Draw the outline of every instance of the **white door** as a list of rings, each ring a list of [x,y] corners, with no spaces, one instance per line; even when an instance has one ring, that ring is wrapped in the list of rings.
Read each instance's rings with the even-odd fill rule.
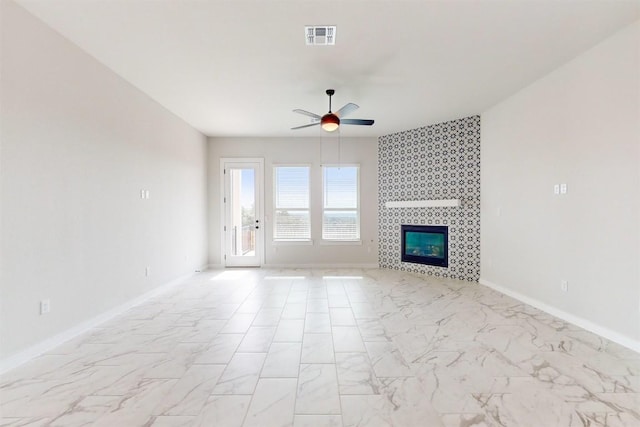
[[[221,167],[223,187],[223,232],[224,236],[223,249],[223,260],[226,267],[257,267],[263,264],[264,236],[262,203],[263,197],[263,159],[239,159],[221,159]]]

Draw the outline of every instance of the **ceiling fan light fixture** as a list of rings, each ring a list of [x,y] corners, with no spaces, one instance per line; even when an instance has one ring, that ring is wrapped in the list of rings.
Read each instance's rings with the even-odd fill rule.
[[[327,89],[326,92],[329,98],[329,109],[328,113],[322,116],[302,109],[295,109],[292,111],[312,118],[312,123],[290,128],[294,130],[320,125],[323,130],[327,132],[333,132],[339,128],[341,124],[350,125],[359,125],[370,126],[374,124],[374,120],[370,119],[356,119],[344,118],[349,114],[359,108],[359,106],[353,103],[348,103],[334,113],[332,111],[332,97],[335,93],[335,89]]]
[[[328,132],[332,132],[338,129],[338,128],[340,124],[340,119],[336,115],[332,113],[328,113],[323,116],[321,120],[321,125],[322,129]]]

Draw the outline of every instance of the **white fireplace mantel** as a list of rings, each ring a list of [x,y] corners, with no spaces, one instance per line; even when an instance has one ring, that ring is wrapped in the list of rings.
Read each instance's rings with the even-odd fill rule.
[[[459,207],[461,203],[460,199],[444,199],[442,200],[421,200],[399,201],[389,201],[385,203],[385,208],[402,208],[425,207]]]

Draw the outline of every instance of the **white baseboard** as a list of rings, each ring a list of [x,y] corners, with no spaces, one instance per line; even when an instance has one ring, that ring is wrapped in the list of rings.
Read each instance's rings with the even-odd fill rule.
[[[189,273],[153,289],[108,311],[85,321],[56,335],[38,343],[5,359],[0,361],[0,374],[4,373],[17,367],[39,356],[101,324],[134,307],[141,304],[154,297],[166,292],[197,273]]]
[[[481,278],[478,283],[532,306],[552,315],[619,344],[630,349],[640,353],[640,341],[636,340],[588,320],[566,312],[560,309],[520,293],[496,284]]]
[[[204,264],[202,265],[196,269],[195,269],[194,273],[200,273],[205,271],[210,268],[211,268],[209,264]]]

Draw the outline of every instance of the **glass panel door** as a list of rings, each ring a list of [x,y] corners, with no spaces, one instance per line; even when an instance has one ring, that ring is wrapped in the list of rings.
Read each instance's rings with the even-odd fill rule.
[[[257,161],[252,162],[236,159],[224,161],[223,172],[225,184],[224,204],[225,208],[225,214],[223,230],[225,237],[225,247],[224,256],[225,266],[260,266],[262,261],[263,233],[261,208],[262,188],[262,163]]]

